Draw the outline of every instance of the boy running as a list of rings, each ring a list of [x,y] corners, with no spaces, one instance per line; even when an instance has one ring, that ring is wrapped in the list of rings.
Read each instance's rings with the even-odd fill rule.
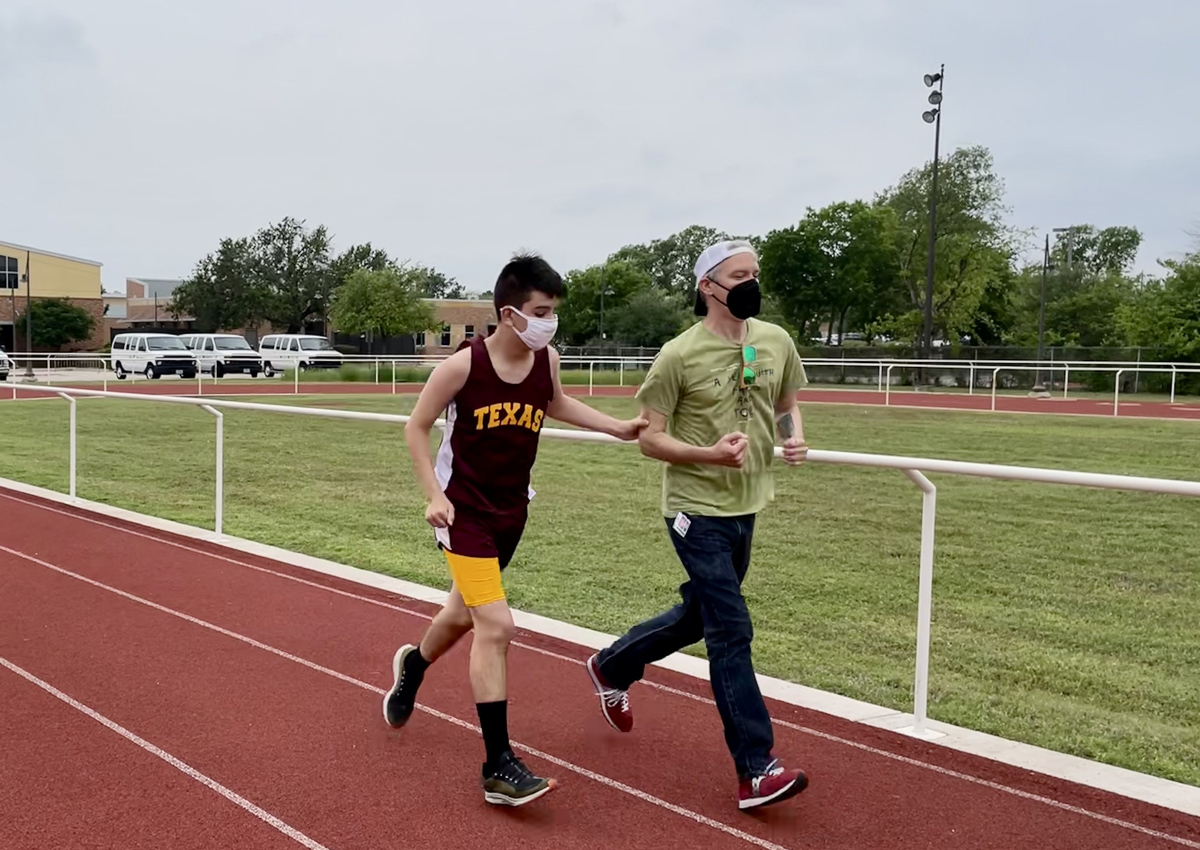
[[[493,295],[499,324],[491,337],[476,338],[436,367],[419,397],[404,431],[416,474],[429,502],[425,515],[448,562],[453,582],[448,600],[427,629],[419,645],[403,645],[393,657],[394,684],[382,701],[385,720],[391,727],[405,726],[415,707],[415,698],[426,669],[473,629],[474,635],[470,656],[470,678],[486,752],[481,774],[486,802],[517,807],[538,798],[554,787],[550,780],[534,775],[511,750],[507,726],[506,654],[515,628],[502,585],[501,572],[510,562],[522,536],[533,491],[528,485],[545,417],[626,440],[635,440],[646,419],[618,420],[562,393],[557,352],[547,348],[557,329],[556,305],[563,294],[563,278],[536,254],[515,257],[500,273]],[[435,467],[429,452],[429,434],[439,413],[446,410],[446,424]]]

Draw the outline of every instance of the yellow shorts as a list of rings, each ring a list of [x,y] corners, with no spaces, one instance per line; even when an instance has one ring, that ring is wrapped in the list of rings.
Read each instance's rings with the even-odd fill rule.
[[[477,607],[506,599],[502,585],[500,565],[498,557],[471,557],[462,555],[443,549],[452,577],[468,608]]]

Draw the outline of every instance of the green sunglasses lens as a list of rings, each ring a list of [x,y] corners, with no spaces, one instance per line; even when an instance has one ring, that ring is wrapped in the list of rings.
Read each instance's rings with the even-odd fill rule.
[[[756,349],[752,346],[745,346],[743,350],[743,357],[745,361],[752,362],[756,360]]]

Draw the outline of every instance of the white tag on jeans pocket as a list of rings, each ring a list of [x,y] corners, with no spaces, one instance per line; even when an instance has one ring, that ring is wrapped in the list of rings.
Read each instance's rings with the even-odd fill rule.
[[[682,537],[686,537],[686,535],[690,526],[690,521],[682,512],[678,512],[673,524],[673,530]]]

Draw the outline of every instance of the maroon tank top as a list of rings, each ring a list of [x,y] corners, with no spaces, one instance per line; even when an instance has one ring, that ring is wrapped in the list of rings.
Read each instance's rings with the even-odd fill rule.
[[[521,383],[514,384],[503,381],[495,371],[483,337],[476,337],[470,342],[471,366],[467,381],[449,405],[446,416],[447,424],[437,456],[436,471],[439,482],[448,499],[457,507],[488,513],[511,513],[524,510],[528,504],[531,470],[536,458],[540,432],[548,404],[553,398],[553,385],[548,348],[535,352],[533,368]]]

